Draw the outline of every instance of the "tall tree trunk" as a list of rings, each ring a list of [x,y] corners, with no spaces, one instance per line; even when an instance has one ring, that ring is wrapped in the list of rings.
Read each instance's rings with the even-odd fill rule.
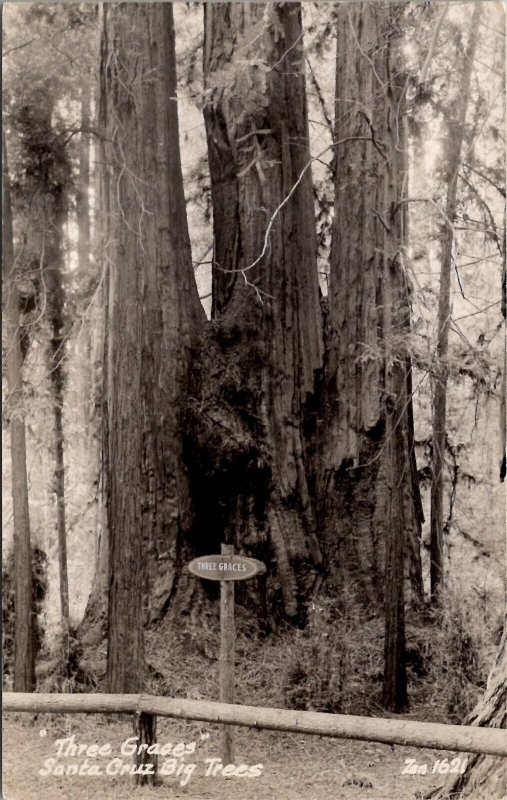
[[[126,6],[103,6],[101,10],[102,21],[100,58],[99,119],[104,139],[112,141],[102,170],[111,171],[108,207],[101,212],[107,214],[104,256],[109,265],[107,380],[106,384],[108,439],[106,443],[108,484],[106,500],[109,532],[109,598],[107,679],[109,692],[132,692],[142,690],[144,677],[142,593],[141,482],[140,457],[142,442],[141,371],[141,278],[138,264],[140,245],[139,236],[127,216],[142,213],[131,197],[135,190],[136,174],[132,178],[127,171],[126,155],[121,155],[123,143],[130,149],[137,144],[137,136],[127,136],[116,120],[115,141],[113,121],[119,112],[138,121],[138,114],[123,78],[130,82],[124,63],[126,56],[126,34],[131,33]],[[125,176],[120,175],[120,158],[123,162]]]
[[[499,471],[500,473],[500,480],[503,482],[506,476],[506,459],[507,455],[506,451],[507,439],[507,420],[506,416],[507,412],[507,347],[503,355],[502,374],[500,392],[500,463]],[[504,250],[504,259],[502,271],[502,299],[501,306],[504,326],[507,326],[507,263],[505,257],[505,248]],[[504,243],[506,242],[505,229],[504,223]]]
[[[99,120],[104,137],[103,200],[107,219],[103,250],[109,273],[108,289],[107,354],[105,369],[106,454],[105,461],[109,549],[109,632],[108,679],[110,691],[137,691],[143,684],[143,596],[148,599],[147,620],[156,618],[166,606],[181,568],[184,538],[193,520],[187,474],[183,459],[182,422],[191,350],[196,344],[199,326],[204,317],[195,285],[186,220],[178,137],[173,19],[171,4],[125,4],[102,7]]]
[[[146,209],[137,191],[144,188],[138,175],[143,163],[138,157],[143,141],[140,119],[144,119],[133,91],[133,59],[137,59],[138,45],[135,39],[137,4],[101,6],[101,31],[99,77],[99,120],[102,136],[103,205],[101,211],[104,216],[103,256],[108,265],[107,316],[107,337],[104,369],[105,417],[104,466],[106,474],[106,502],[109,554],[107,686],[111,693],[141,692],[145,684],[143,595],[142,496],[141,459],[143,437],[141,354],[142,328],[142,268],[144,260],[142,220]],[[146,721],[138,714],[134,723],[134,733],[140,742],[151,744],[152,719]]]
[[[108,575],[109,544],[106,503],[107,487],[106,459],[107,455],[107,370],[108,278],[109,273],[107,258],[98,258],[101,275],[94,300],[89,310],[90,318],[85,320],[84,327],[89,356],[87,375],[84,390],[84,401],[89,409],[86,413],[89,431],[86,444],[88,453],[92,453],[93,474],[91,479],[96,481],[97,499],[95,519],[96,543],[94,576],[85,612],[77,632],[84,644],[95,644],[105,638],[107,626]],[[81,126],[83,130],[80,146],[80,184],[77,208],[78,222],[78,250],[80,270],[87,275],[91,268],[91,243],[90,239],[91,221],[89,195],[91,179],[94,186],[97,205],[102,214],[94,214],[93,238],[95,253],[105,252],[109,222],[109,183],[108,172],[104,167],[107,158],[105,142],[101,136],[95,140],[96,160],[101,167],[94,170],[91,178],[90,157],[90,137],[84,134],[91,122],[91,97],[89,92],[83,90],[81,101]],[[97,276],[93,275],[93,287]]]
[[[85,83],[81,89],[80,106],[80,123],[81,129],[78,147],[78,178],[76,192],[77,249],[78,267],[82,283],[86,290],[93,287],[95,277],[90,274],[91,264],[91,227],[89,194],[90,190],[90,145],[91,97],[90,87]],[[95,404],[95,399],[92,393],[94,385],[93,372],[94,368],[92,343],[93,337],[92,322],[88,313],[83,321],[81,336],[83,344],[84,362],[82,368],[83,392],[83,412],[86,443],[91,444],[93,439],[90,428]]]
[[[374,615],[384,605],[386,618],[384,704],[395,711],[407,705],[404,654],[404,564],[408,571],[414,599],[420,598],[422,587],[419,544],[422,515],[414,458],[410,358],[405,344],[410,325],[410,299],[403,257],[407,240],[406,215],[401,201],[407,190],[407,166],[405,120],[405,74],[403,70],[400,41],[401,5],[382,3],[346,4],[338,10],[335,141],[336,150],[335,207],[329,290],[329,344],[323,389],[324,403],[320,433],[322,460],[318,474],[318,493],[326,560],[335,566],[331,577],[342,596],[368,606]]]
[[[89,194],[90,188],[90,132],[91,116],[91,94],[89,86],[85,84],[82,88],[80,102],[81,106],[80,115],[80,121],[81,129],[78,152],[79,156],[79,175],[76,196],[76,211],[78,231],[78,241],[77,248],[79,269],[83,277],[87,276],[90,260],[90,235],[91,227]]]
[[[78,629],[78,634],[84,643],[90,644],[99,642],[106,633],[108,581],[108,535],[105,502],[105,492],[106,478],[104,466],[104,449],[105,419],[102,413],[104,362],[106,328],[107,289],[106,268],[102,264],[102,277],[96,287],[97,276],[92,262],[90,187],[93,180],[98,205],[102,212],[102,218],[95,214],[94,223],[94,250],[98,253],[105,243],[108,212],[108,201],[105,195],[105,170],[91,172],[91,140],[89,132],[91,121],[91,91],[86,84],[81,93],[81,130],[79,146],[79,182],[76,205],[78,232],[78,267],[85,286],[96,293],[92,303],[88,306],[82,329],[84,341],[83,398],[86,434],[85,439],[86,456],[91,465],[90,480],[96,488],[96,502],[95,525],[96,537],[95,570],[90,594],[83,618]],[[104,165],[106,156],[104,142],[99,139],[94,143],[98,153],[97,161]]]
[[[190,355],[197,342],[199,326],[204,317],[193,275],[179,151],[173,16],[171,3],[128,3],[102,7],[99,119],[104,137],[103,193],[107,216],[104,249],[109,273],[108,292],[107,353],[105,368],[106,392],[106,455],[105,459],[109,552],[108,643],[107,679],[110,692],[129,692],[142,690],[145,677],[143,632],[144,618],[152,622],[166,609],[182,570],[187,546],[185,538],[192,520],[191,498],[183,455],[182,431]],[[141,714],[138,731],[141,741],[151,742],[155,735],[155,719]],[[197,583],[186,576],[181,581],[191,588]]]
[[[155,74],[158,78],[139,85],[142,101],[142,112],[148,121],[143,127],[143,180],[149,184],[145,199],[146,208],[154,211],[143,222],[145,258],[143,265],[142,303],[144,323],[142,345],[142,393],[144,420],[143,456],[143,535],[150,568],[146,576],[147,620],[152,624],[166,611],[177,593],[179,602],[188,610],[192,605],[191,596],[201,587],[183,568],[192,555],[189,537],[194,517],[186,450],[193,445],[192,431],[187,433],[189,443],[184,439],[191,360],[199,344],[201,332],[206,319],[198,294],[193,270],[180,156],[174,28],[172,6],[155,3],[146,7],[139,5],[139,25],[147,40],[156,42],[156,53],[146,48],[146,75]]]
[[[59,575],[59,588],[64,660],[67,666],[69,651],[69,591],[68,580],[66,514],[65,501],[65,475],[63,414],[65,375],[64,365],[65,359],[64,292],[62,280],[63,260],[63,225],[66,214],[62,209],[58,209],[55,218],[51,220],[51,228],[48,237],[51,241],[47,247],[47,263],[45,267],[45,275],[47,294],[47,307],[50,329],[50,337],[47,360],[52,397],[53,415],[53,439],[54,473],[53,487],[56,499]]]
[[[41,212],[41,236],[44,243],[44,261],[43,265],[46,296],[46,318],[49,330],[49,339],[46,349],[46,358],[50,390],[52,399],[53,422],[52,451],[54,466],[52,489],[56,499],[56,511],[59,579],[63,664],[68,669],[69,643],[69,588],[68,584],[64,449],[63,408],[64,403],[66,343],[65,330],[65,291],[62,279],[65,271],[64,254],[64,226],[67,218],[68,160],[66,148],[52,125],[52,108],[49,104],[38,119],[32,119],[34,129],[45,136],[46,148],[46,158],[39,167],[36,186]]]
[[[16,284],[16,266],[14,258],[12,213],[5,133],[3,131],[2,146],[3,170],[3,200],[2,251],[5,306],[6,354],[6,371],[8,394],[7,408],[10,418],[10,438],[12,469],[12,490],[14,537],[15,624],[14,639],[14,670],[13,685],[14,691],[29,692],[35,690],[35,654],[31,551],[24,410],[22,374],[23,356],[21,343],[20,300]]]
[[[203,451],[201,483],[205,490],[202,504],[216,548],[222,536],[226,542],[271,562],[267,591],[268,604],[291,617],[297,616],[322,563],[308,477],[308,456],[304,430],[306,403],[315,390],[315,372],[322,366],[323,348],[316,256],[316,233],[310,159],[300,4],[210,3],[204,5],[205,117],[211,177],[214,225],[213,312],[215,344],[212,369],[205,369],[201,397],[205,413],[195,420]],[[248,591],[254,587],[240,587],[238,594]]]
[[[432,600],[436,602],[444,580],[444,491],[448,366],[447,361],[451,311],[451,279],[453,264],[454,231],[453,227],[456,215],[459,167],[461,163],[463,145],[466,140],[466,118],[470,95],[470,84],[478,35],[481,10],[481,4],[476,2],[471,20],[468,45],[465,53],[461,81],[456,100],[455,113],[450,112],[445,121],[447,150],[445,154],[448,185],[445,211],[446,219],[442,226],[441,245],[441,267],[437,324],[437,337],[435,366],[433,372],[432,472],[431,493],[430,558],[430,579]]]

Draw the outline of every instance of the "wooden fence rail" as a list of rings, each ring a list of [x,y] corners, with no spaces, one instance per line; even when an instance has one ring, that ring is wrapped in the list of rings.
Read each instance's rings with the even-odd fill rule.
[[[376,742],[443,750],[479,753],[507,758],[507,730],[383,718],[376,718],[261,707],[136,694],[101,694],[26,693],[4,692],[3,697],[3,712],[96,713],[126,713],[145,712],[154,715],[279,731]]]

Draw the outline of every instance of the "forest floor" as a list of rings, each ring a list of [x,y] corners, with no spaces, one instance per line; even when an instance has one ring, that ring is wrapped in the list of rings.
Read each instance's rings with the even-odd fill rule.
[[[134,777],[105,774],[110,762],[132,765],[132,757],[121,754],[120,747],[132,734],[131,725],[126,717],[107,718],[101,715],[70,715],[62,716],[9,714],[4,717],[3,736],[3,800],[135,800],[178,798],[185,800],[329,800],[420,800],[430,788],[442,783],[442,776],[430,773],[436,760],[461,755],[434,751],[263,731],[235,729],[235,764],[262,764],[262,774],[257,777],[206,777],[207,759],[219,757],[222,743],[220,728],[159,718],[157,738],[160,745],[196,742],[196,751],[180,760],[187,765],[195,763],[191,778],[165,776],[162,786],[134,788]],[[111,753],[101,757],[57,757],[56,739],[66,738],[73,735],[77,744],[111,745]],[[101,775],[40,775],[50,757],[59,765],[86,764],[101,768]],[[415,759],[418,765],[427,764],[427,775],[402,774],[408,758]],[[166,756],[159,756],[159,765],[170,762]]]
[[[132,775],[115,773],[120,767],[130,770],[134,762],[130,753],[121,752],[121,745],[133,735],[131,719],[117,715],[5,714],[3,722],[3,800],[174,800],[375,800],[421,800],[432,788],[443,784],[446,776],[432,771],[439,760],[458,758],[454,768],[464,765],[465,755],[398,746],[234,728],[235,750],[234,765],[262,765],[255,777],[207,775],[209,760],[221,756],[222,727],[161,718],[157,722],[157,740],[160,746],[195,743],[195,750],[176,763],[188,771],[170,775],[171,755],[166,752],[158,757],[162,785],[135,787]],[[312,639],[290,632],[275,641],[270,637],[253,645],[245,636],[238,637],[235,702],[274,707],[300,708],[375,716],[387,716],[378,703],[379,682],[375,679],[381,664],[382,629],[375,620],[367,629],[355,624],[348,633],[349,659],[339,666],[335,656],[344,646],[337,628],[319,624],[320,637]],[[144,690],[151,694],[198,699],[217,697],[216,619],[209,631],[202,626],[193,646],[173,638],[167,648],[169,633],[161,631],[147,633],[147,655],[151,678]],[[430,672],[424,679],[410,674],[411,710],[402,718],[422,721],[457,722],[448,716],[448,704],[456,697],[449,669],[436,685]],[[80,662],[88,681],[86,685],[68,685],[64,691],[105,691],[105,643],[89,648]],[[110,752],[99,755],[58,756],[56,741],[75,735],[75,744],[110,746]],[[49,692],[62,690],[46,661],[38,665],[38,690]],[[94,766],[87,774],[64,774],[63,768],[74,765],[83,772]],[[422,774],[407,771],[407,759],[422,770]],[[339,707],[325,705],[333,697],[341,699]],[[338,688],[328,677],[339,673]],[[475,703],[478,691],[475,687],[469,701]],[[440,669],[440,661],[434,656],[434,668]],[[318,642],[329,642],[323,649]],[[363,644],[367,632],[368,648]],[[368,663],[359,662],[368,655]]]

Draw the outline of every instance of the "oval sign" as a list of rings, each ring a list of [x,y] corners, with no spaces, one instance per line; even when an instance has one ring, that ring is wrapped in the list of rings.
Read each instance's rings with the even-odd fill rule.
[[[263,573],[267,570],[264,563],[256,559],[240,555],[208,555],[199,557],[194,559],[187,565],[189,570],[192,574],[204,579],[211,580],[244,580]]]

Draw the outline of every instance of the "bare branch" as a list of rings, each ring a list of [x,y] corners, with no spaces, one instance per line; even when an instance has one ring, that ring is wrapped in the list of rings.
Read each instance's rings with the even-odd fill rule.
[[[429,47],[428,52],[420,73],[420,82],[423,86],[427,82],[427,78],[430,65],[433,58],[439,35],[449,7],[445,2],[438,18]]]
[[[323,155],[332,148],[351,141],[361,141],[374,142],[373,138],[369,137],[358,136],[356,137],[349,137],[332,143],[325,148],[316,156],[312,157],[303,168],[294,184],[286,196],[277,207],[271,217],[265,233],[263,247],[258,257],[246,267],[235,269],[227,269],[218,267],[222,272],[229,273],[244,273],[255,267],[262,259],[268,250],[269,246],[269,237],[276,219],[281,211],[288,202],[298,187],[307,171],[313,162],[321,159]]]

